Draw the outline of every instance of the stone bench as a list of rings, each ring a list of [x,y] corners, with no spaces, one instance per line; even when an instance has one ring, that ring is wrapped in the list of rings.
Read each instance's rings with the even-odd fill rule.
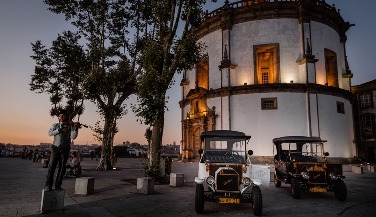
[[[60,210],[64,208],[64,203],[65,191],[63,190],[56,190],[48,191],[45,189],[42,190],[41,208],[40,212],[44,213],[48,211],[53,211]]]
[[[86,195],[95,193],[94,192],[94,188],[95,178],[93,177],[79,177],[81,178],[76,178],[75,183],[75,194]]]
[[[363,171],[363,167],[361,166],[352,166],[352,172],[358,174],[363,174],[364,172]]]
[[[179,187],[184,186],[184,174],[182,173],[170,173],[170,185],[175,187]]]
[[[150,177],[140,177],[142,178],[137,178],[137,192],[139,193],[146,194],[150,194],[154,192],[154,178]]]

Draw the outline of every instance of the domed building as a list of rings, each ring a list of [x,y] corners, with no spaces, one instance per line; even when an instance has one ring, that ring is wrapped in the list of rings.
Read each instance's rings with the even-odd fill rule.
[[[250,143],[255,157],[273,156],[272,138],[284,136],[318,136],[327,141],[325,150],[330,153],[330,157],[341,158],[350,158],[357,154],[355,150],[350,86],[352,75],[347,62],[346,51],[346,32],[353,25],[344,21],[338,9],[322,0],[259,0],[239,1],[231,3],[226,0],[223,6],[207,14],[196,31],[197,39],[206,46],[206,57],[192,70],[185,72],[181,83],[183,98],[180,102],[182,125],[182,143],[181,150],[185,158],[196,158],[200,147],[200,135],[202,131],[221,130],[231,130],[240,131],[252,136]]]

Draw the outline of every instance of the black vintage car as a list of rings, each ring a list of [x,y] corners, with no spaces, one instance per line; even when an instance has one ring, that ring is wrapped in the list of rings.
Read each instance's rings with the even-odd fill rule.
[[[324,143],[325,141],[318,137],[292,136],[287,136],[273,139],[274,146],[273,148],[275,169],[274,180],[275,187],[280,187],[282,182],[291,185],[291,193],[294,198],[300,198],[301,191],[320,192],[334,192],[335,198],[343,202],[347,197],[347,188],[343,180],[342,168],[342,164],[329,164],[326,157],[329,156],[329,152],[324,152]]]
[[[262,214],[262,194],[259,185],[262,184],[260,180],[251,179],[251,166],[249,157],[253,152],[248,149],[247,145],[251,136],[248,136],[241,132],[225,130],[218,130],[214,131],[208,131],[201,134],[202,145],[199,151],[200,159],[198,166],[198,175],[195,179],[196,184],[195,205],[195,212],[202,213],[204,209],[204,204],[206,201],[211,202],[216,202],[221,204],[226,203],[251,203],[254,215],[259,216]]]

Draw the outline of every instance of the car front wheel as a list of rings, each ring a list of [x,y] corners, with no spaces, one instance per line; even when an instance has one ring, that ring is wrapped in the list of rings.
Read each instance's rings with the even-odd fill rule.
[[[196,213],[202,213],[204,209],[205,196],[204,193],[204,188],[202,184],[196,184],[195,202],[195,209]]]
[[[261,190],[258,186],[254,186],[252,189],[252,206],[254,215],[259,216],[261,216],[262,212],[262,195]]]
[[[334,193],[335,196],[337,200],[341,201],[345,201],[347,197],[347,188],[343,180],[341,179],[336,181],[333,187]]]
[[[292,197],[296,199],[300,198],[301,191],[300,187],[300,183],[299,179],[295,178],[294,177],[291,181],[291,191]]]

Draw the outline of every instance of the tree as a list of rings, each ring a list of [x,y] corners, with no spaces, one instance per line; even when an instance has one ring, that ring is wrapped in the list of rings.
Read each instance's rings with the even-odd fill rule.
[[[173,83],[173,78],[175,74],[190,69],[202,59],[202,55],[203,45],[197,42],[192,30],[198,26],[203,15],[202,6],[207,2],[204,0],[161,0],[157,1],[151,0],[145,0],[142,5],[138,6],[142,8],[142,18],[145,34],[142,41],[143,45],[141,55],[142,74],[138,80],[138,89],[137,94],[139,98],[139,104],[133,107],[134,112],[140,117],[145,124],[152,126],[151,141],[151,154],[149,162],[151,168],[159,168],[160,152],[163,137],[164,119],[167,98],[166,93],[168,89]]]
[[[87,52],[91,67],[84,83],[85,94],[88,99],[95,103],[101,116],[104,121],[103,129],[97,129],[97,132],[103,132],[102,138],[102,149],[101,160],[97,168],[99,170],[108,169],[112,169],[111,160],[114,135],[117,131],[116,126],[116,121],[126,113],[124,102],[131,94],[135,93],[136,82],[136,77],[139,71],[137,67],[137,56],[139,48],[138,44],[131,39],[137,39],[138,30],[134,31],[135,37],[131,37],[129,29],[133,28],[138,22],[131,22],[131,17],[138,13],[128,1],[122,0],[113,1],[99,0],[95,1],[87,0],[44,0],[52,12],[65,15],[65,19],[70,21],[77,29],[86,44]]]
[[[32,49],[34,53],[31,57],[36,63],[34,73],[31,77],[30,90],[39,93],[46,93],[50,94],[50,101],[52,105],[50,112],[51,116],[57,116],[62,109],[67,110],[71,119],[81,115],[84,111],[83,78],[87,72],[88,62],[82,46],[78,42],[80,38],[79,35],[70,31],[64,31],[62,35],[58,35],[57,39],[52,42],[51,48],[48,48],[39,41],[32,43]]]

